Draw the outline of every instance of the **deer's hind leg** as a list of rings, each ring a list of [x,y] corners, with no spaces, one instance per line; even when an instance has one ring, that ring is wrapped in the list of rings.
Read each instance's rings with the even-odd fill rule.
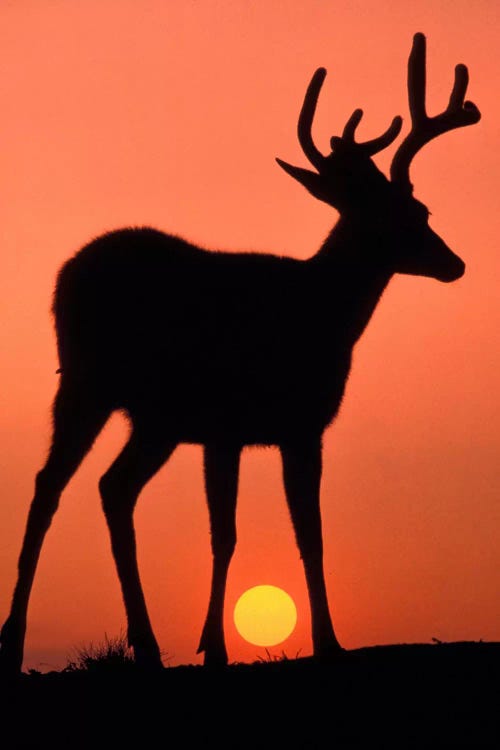
[[[160,652],[150,621],[140,580],[137,558],[133,513],[139,493],[145,485],[167,460],[175,448],[177,443],[164,439],[153,431],[134,428],[131,437],[118,457],[101,479],[99,485],[103,507],[111,537],[112,550],[121,586],[127,617],[129,645],[133,648],[136,662],[143,667],[154,669],[162,668]]]
[[[63,377],[53,406],[53,437],[47,461],[36,477],[35,492],[30,508],[23,542],[18,564],[18,576],[14,592],[9,616],[0,633],[0,671],[7,673],[19,672],[22,664],[28,605],[36,569],[44,538],[59,504],[61,493],[75,472],[108,418],[110,411],[98,405],[93,397]]]
[[[235,518],[238,482],[239,464],[241,448],[237,446],[206,445],[204,454],[205,482],[209,510],[213,559],[211,590],[208,610],[197,653],[204,652],[204,664],[208,666],[225,666],[228,660],[223,631],[223,621],[224,601],[228,569],[236,544],[236,527]]]

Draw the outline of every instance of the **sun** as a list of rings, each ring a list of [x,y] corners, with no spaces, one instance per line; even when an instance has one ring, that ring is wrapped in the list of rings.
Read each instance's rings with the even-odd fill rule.
[[[254,645],[261,646],[274,646],[284,641],[294,630],[297,619],[297,612],[295,604],[290,595],[280,588],[270,585],[259,585],[249,589],[242,594],[235,605],[234,614],[234,620],[237,631],[245,640]]]

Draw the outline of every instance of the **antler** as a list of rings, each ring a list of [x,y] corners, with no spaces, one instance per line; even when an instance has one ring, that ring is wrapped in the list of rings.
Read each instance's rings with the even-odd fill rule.
[[[468,71],[466,65],[458,64],[455,68],[455,79],[449,102],[445,111],[435,117],[429,117],[426,112],[425,101],[426,77],[426,38],[421,32],[414,35],[412,50],[408,62],[408,96],[412,125],[411,130],[399,147],[393,158],[390,171],[392,181],[411,187],[409,172],[410,163],[418,151],[429,141],[447,131],[477,123],[480,119],[481,115],[476,105],[469,101],[464,101],[468,83]]]
[[[313,75],[306,92],[298,122],[298,138],[304,152],[310,162],[320,173],[324,165],[326,157],[320,152],[314,143],[311,130],[320,91],[327,73],[326,68],[318,68]],[[362,143],[357,143],[354,139],[356,129],[364,112],[360,109],[356,109],[345,125],[342,136],[332,136],[331,141],[332,151],[341,144],[350,144],[363,151],[366,155],[371,156],[384,149],[391,144],[400,132],[402,125],[402,119],[398,116],[394,118],[390,126],[381,136]]]
[[[306,92],[298,121],[298,138],[305,155],[311,163],[319,171],[321,171],[325,158],[315,145],[312,136],[312,124],[314,117],[320,92],[327,73],[326,68],[318,68],[313,75]]]

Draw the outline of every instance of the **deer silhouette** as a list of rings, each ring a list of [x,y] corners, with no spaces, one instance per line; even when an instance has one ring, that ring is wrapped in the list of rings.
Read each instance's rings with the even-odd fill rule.
[[[332,627],[324,578],[320,502],[323,432],[338,413],[350,369],[351,355],[391,277],[396,273],[413,274],[450,282],[463,276],[465,265],[428,226],[428,209],[413,197],[409,169],[413,157],[428,141],[445,132],[480,121],[477,106],[464,100],[468,81],[467,67],[458,64],[449,104],[440,115],[428,117],[425,105],[426,37],[415,34],[408,64],[408,87],[411,128],[394,155],[388,180],[370,158],[396,140],[403,120],[397,116],[384,134],[363,144],[354,139],[363,111],[355,110],[340,135],[331,138],[331,153],[324,157],[313,142],[311,128],[326,69],[317,69],[308,87],[298,122],[298,138],[314,172],[277,160],[279,165],[317,198],[338,210],[340,218],[318,252],[307,261],[267,254],[208,251],[151,228],[127,228],[107,233],[86,245],[60,269],[53,303],[60,361],[60,384],[53,407],[53,438],[47,461],[37,476],[20,558],[10,614],[1,631],[0,664],[5,672],[21,670],[29,597],[41,548],[61,494],[112,412],[122,410],[132,425],[128,443],[98,483],[127,614],[128,638],[137,662],[149,668],[161,667],[160,652],[148,615],[137,566],[133,511],[140,491],[182,442],[204,446],[204,474],[210,521],[213,562],[209,605],[198,649],[207,665],[226,665],[228,660],[223,631],[223,612],[227,573],[236,542],[235,515],[240,454],[245,445],[273,445],[281,450],[285,492],[306,579],[310,603],[313,652],[316,657],[334,657],[343,651]]]

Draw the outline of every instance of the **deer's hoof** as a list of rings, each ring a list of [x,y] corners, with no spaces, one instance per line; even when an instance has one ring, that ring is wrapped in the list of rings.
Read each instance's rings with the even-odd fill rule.
[[[337,642],[328,644],[324,644],[314,649],[314,659],[323,663],[337,663],[343,659],[347,653],[345,649],[340,646]]]
[[[21,674],[22,658],[23,660],[22,652],[20,653],[15,649],[9,648],[4,645],[0,645],[0,678],[1,680],[13,678]]]
[[[210,651],[205,651],[203,666],[212,669],[220,669],[226,667],[228,664],[228,658],[226,652],[217,652],[213,653]]]
[[[12,620],[8,619],[3,626],[0,632],[0,675],[9,677],[19,675],[21,671],[23,656],[24,632],[25,628],[16,626]]]
[[[159,650],[156,644],[152,647],[147,647],[140,645],[133,646],[134,658],[135,664],[142,670],[150,672],[158,672],[164,669]]]

